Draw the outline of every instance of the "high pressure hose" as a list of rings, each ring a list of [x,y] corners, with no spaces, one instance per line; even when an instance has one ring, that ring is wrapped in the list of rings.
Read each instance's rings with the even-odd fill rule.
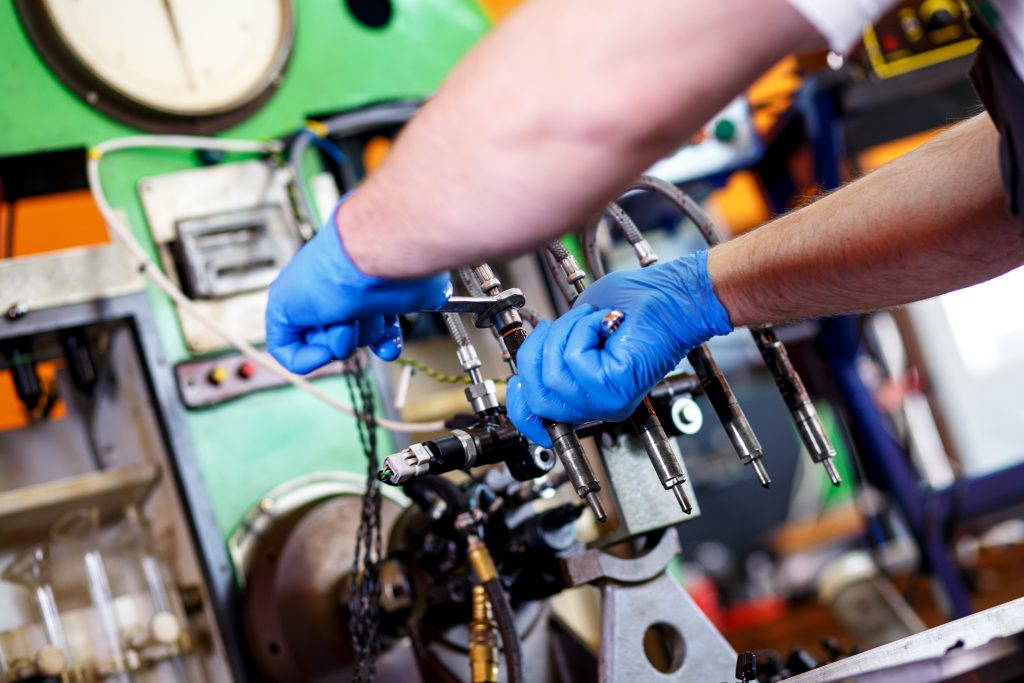
[[[582,232],[581,239],[585,262],[594,279],[598,279],[606,274],[601,258],[597,242],[597,232],[603,218],[606,215],[620,231],[633,249],[642,268],[657,263],[658,257],[635,223],[617,202],[610,202],[606,207],[604,213]]]

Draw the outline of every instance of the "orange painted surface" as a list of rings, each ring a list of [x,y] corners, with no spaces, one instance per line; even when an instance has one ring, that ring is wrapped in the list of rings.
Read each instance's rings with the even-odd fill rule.
[[[109,242],[109,237],[105,224],[88,191],[78,190],[22,199],[14,203],[14,229],[13,256],[20,256],[75,247]],[[10,206],[5,205],[2,225],[7,225],[6,212]]]
[[[480,4],[486,15],[493,24],[499,21],[521,4],[522,0],[480,0]]]
[[[381,164],[390,151],[393,145],[392,140],[385,136],[376,136],[367,141],[363,150],[363,164],[367,174],[373,173]]]
[[[732,174],[724,187],[712,193],[707,202],[708,208],[720,222],[727,226],[733,235],[748,231],[762,224],[771,217],[771,211],[765,199],[758,180],[751,171],[739,171]]]
[[[944,129],[935,129],[873,147],[861,153],[858,157],[858,164],[865,173],[875,169],[917,148],[940,133]]]
[[[15,429],[27,426],[32,420],[17,396],[10,371],[2,370],[0,374],[0,431]],[[54,386],[58,369],[64,366],[63,361],[46,361],[38,364],[37,368],[42,387]],[[49,419],[62,419],[66,414],[66,406],[62,400],[58,400],[51,411]]]
[[[747,98],[753,112],[754,127],[762,136],[767,135],[774,127],[778,119],[791,105],[793,96],[802,83],[802,77],[796,57],[789,56],[772,66],[768,71],[752,84],[747,93]]]

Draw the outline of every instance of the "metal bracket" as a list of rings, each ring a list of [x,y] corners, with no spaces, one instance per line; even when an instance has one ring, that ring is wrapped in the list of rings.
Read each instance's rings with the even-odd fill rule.
[[[657,681],[666,682],[703,681],[714,682],[735,680],[736,653],[696,605],[679,583],[665,570],[681,549],[676,530],[670,528],[653,549],[638,559],[623,559],[595,550],[564,559],[563,568],[568,585],[597,584],[602,590],[602,630],[598,680],[602,683],[623,683],[637,681]],[[664,646],[665,661],[657,669],[645,649],[648,631],[653,631]]]

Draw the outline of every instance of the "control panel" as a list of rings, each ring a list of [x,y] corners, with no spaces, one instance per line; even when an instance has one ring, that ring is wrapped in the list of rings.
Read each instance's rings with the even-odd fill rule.
[[[754,127],[750,107],[744,96],[733,100],[729,105],[698,131],[677,152],[657,162],[646,173],[676,184],[700,179],[750,166],[760,158],[763,152],[763,145]]]
[[[870,69],[878,78],[890,78],[969,54],[975,50],[979,41],[968,21],[970,11],[958,0],[921,0],[913,2],[904,2],[872,26],[867,27],[864,36],[864,49]]]
[[[287,382],[279,376],[261,367],[237,352],[212,358],[182,362],[175,366],[175,374],[183,404],[189,408],[200,408],[211,407],[254,392],[285,386]],[[332,363],[309,374],[307,378],[341,375],[349,370],[347,362]]]

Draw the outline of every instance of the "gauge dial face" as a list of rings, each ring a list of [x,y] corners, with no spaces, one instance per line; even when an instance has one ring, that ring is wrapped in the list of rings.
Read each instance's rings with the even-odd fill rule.
[[[295,37],[292,0],[21,0],[22,19],[43,57],[70,87],[96,106],[113,102],[161,116],[178,117],[211,117],[242,108],[278,85]]]

